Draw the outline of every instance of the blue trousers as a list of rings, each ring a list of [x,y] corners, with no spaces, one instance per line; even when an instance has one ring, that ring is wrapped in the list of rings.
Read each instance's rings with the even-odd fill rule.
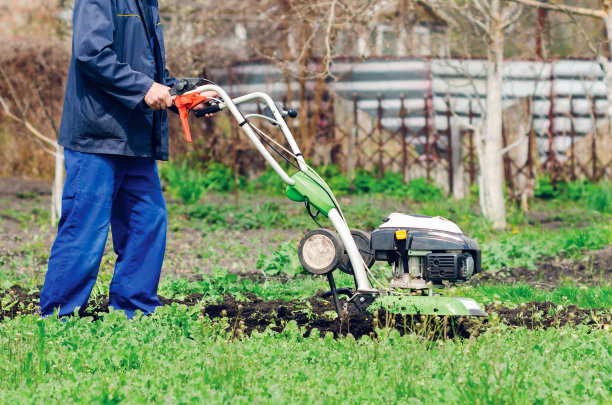
[[[52,248],[47,271],[40,298],[40,310],[42,316],[52,315],[57,308],[60,316],[72,314],[77,308],[83,313],[96,280],[110,225],[114,249],[117,257],[109,294],[109,305],[116,310],[123,310],[128,317],[133,317],[135,309],[147,314],[152,313],[156,307],[161,305],[157,295],[157,290],[165,251],[167,224],[167,212],[154,159],[83,153],[64,149],[66,178],[62,199],[62,214],[58,227],[58,233]]]

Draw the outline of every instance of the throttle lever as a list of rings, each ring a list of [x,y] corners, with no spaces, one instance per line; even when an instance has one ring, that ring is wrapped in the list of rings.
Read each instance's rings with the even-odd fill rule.
[[[192,142],[190,131],[187,119],[188,114],[191,109],[196,106],[203,102],[207,102],[208,98],[198,93],[186,93],[188,94],[178,95],[174,98],[174,104],[179,111],[180,118],[187,142],[190,143]]]

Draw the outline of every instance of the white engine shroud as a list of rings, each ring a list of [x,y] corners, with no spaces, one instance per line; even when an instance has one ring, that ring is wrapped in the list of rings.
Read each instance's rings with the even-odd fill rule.
[[[438,216],[434,217],[397,213],[392,213],[388,216],[389,220],[380,225],[379,228],[406,228],[442,231],[459,234],[463,234],[462,230],[453,222],[442,217]]]

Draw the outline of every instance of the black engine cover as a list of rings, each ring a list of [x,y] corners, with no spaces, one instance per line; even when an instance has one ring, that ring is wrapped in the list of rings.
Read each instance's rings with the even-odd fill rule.
[[[481,251],[476,241],[462,234],[458,234],[435,230],[430,230],[403,228],[385,228],[374,230],[371,235],[371,250],[374,251],[375,260],[391,262],[397,260],[400,248],[397,245],[395,238],[395,232],[399,229],[405,229],[408,234],[404,249],[407,250],[424,251],[433,251],[432,255],[459,255],[466,256],[459,253],[443,253],[450,250],[469,252],[474,261],[474,273],[481,272]],[[462,280],[465,278],[453,278],[456,280]],[[438,280],[451,278],[437,278]]]
[[[467,259],[465,255],[461,253],[431,253],[426,255],[426,264],[423,275],[426,280],[466,280],[467,278],[465,271],[467,264]]]

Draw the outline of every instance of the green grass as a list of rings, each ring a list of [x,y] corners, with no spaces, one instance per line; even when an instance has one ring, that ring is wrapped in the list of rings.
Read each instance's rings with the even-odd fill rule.
[[[474,340],[428,342],[413,334],[402,337],[396,332],[381,332],[376,340],[365,337],[357,341],[349,337],[335,340],[329,336],[304,338],[296,324],[288,323],[282,333],[266,332],[239,340],[231,339],[221,330],[224,320],[214,321],[199,317],[197,310],[172,305],[158,310],[155,315],[128,321],[119,313],[111,313],[100,321],[92,322],[85,319],[70,319],[64,323],[25,316],[1,324],[0,402],[5,403],[250,403],[330,403],[474,403],[479,404],[524,403],[546,404],[565,403],[607,403],[612,394],[612,336],[609,332],[580,327],[542,330],[511,329],[501,326],[491,329]]]
[[[595,286],[589,287],[572,284],[564,284],[552,289],[535,288],[526,284],[518,283],[512,285],[502,284],[484,285],[475,287],[469,286],[460,286],[450,289],[445,295],[461,297],[472,298],[483,305],[487,305],[496,301],[500,301],[503,305],[518,305],[525,302],[534,301],[550,301],[560,305],[575,305],[581,308],[612,308],[612,286]]]
[[[509,232],[500,232],[497,237],[492,237],[480,244],[483,254],[483,269],[494,272],[504,268],[513,268],[523,266],[531,269],[535,269],[537,261],[545,257],[554,257],[560,255],[574,259],[579,258],[582,253],[591,250],[596,250],[612,244],[612,224],[608,219],[591,224],[587,224],[582,228],[565,227],[552,231],[540,227],[524,226]]]
[[[44,209],[39,206],[36,206],[28,210],[6,209],[0,211],[0,220],[11,220],[19,222],[20,226],[23,228],[33,225],[42,226],[47,226],[50,220],[48,210]]]
[[[266,300],[303,300],[311,297],[319,290],[328,290],[329,286],[324,276],[301,276],[297,278],[288,280],[286,276],[282,277],[269,277],[260,282],[249,279],[242,278],[237,275],[229,273],[224,268],[214,268],[211,274],[204,274],[201,281],[190,281],[168,277],[160,283],[159,294],[167,298],[183,299],[190,294],[202,294],[205,302],[217,302],[226,294],[231,294],[240,299],[247,293],[252,293]],[[335,277],[338,286],[355,286],[351,276],[336,271]]]
[[[44,279],[44,273],[46,270],[49,254],[49,250],[41,241],[34,237],[32,241],[25,242],[17,249],[6,255],[0,255],[0,288],[7,288],[15,284],[18,284],[24,287],[32,288],[41,285]]]

